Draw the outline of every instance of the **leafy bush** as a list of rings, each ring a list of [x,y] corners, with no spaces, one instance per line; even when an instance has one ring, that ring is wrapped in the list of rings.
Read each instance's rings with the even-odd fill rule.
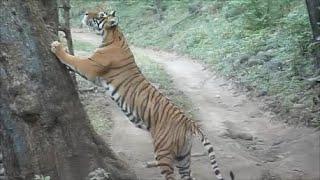
[[[225,11],[226,17],[232,17],[237,16],[245,21],[246,28],[254,30],[260,29],[276,25],[277,22],[289,12],[291,7],[295,2],[300,2],[297,0],[267,0],[269,1],[261,0],[230,0],[225,7]]]

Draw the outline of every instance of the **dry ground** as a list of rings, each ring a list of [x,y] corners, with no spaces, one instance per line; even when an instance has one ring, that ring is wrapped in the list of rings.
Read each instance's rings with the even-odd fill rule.
[[[177,89],[181,90],[187,95],[198,110],[195,115],[201,122],[209,138],[214,145],[218,163],[226,177],[230,169],[234,172],[237,180],[279,179],[286,180],[313,180],[320,179],[320,132],[315,129],[300,127],[288,127],[285,123],[272,121],[273,115],[269,112],[261,110],[262,102],[248,98],[245,94],[236,88],[229,82],[208,71],[198,62],[179,55],[150,49],[132,48],[135,54],[140,53],[163,65],[174,81]],[[92,104],[100,103],[104,108],[100,108],[113,123],[112,132],[108,129],[100,133],[110,140],[112,147],[122,158],[127,160],[129,165],[142,180],[162,180],[158,168],[145,168],[144,163],[153,159],[152,141],[148,133],[134,127],[124,116],[110,99],[98,91],[87,93],[83,98],[88,111],[97,111]],[[199,180],[208,180],[214,179],[207,156],[192,157],[192,168],[194,176]],[[90,43],[99,44],[101,38],[93,33],[73,31],[73,38]],[[200,143],[195,138],[193,153],[200,153],[204,151]],[[78,52],[86,56],[89,52]],[[101,99],[105,98],[106,102],[101,104]]]

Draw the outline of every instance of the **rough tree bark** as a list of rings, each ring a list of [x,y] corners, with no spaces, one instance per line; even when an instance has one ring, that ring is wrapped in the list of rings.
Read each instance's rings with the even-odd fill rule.
[[[316,43],[320,43],[320,1],[318,0],[306,0],[307,9],[308,9],[309,16],[311,27],[313,34],[313,38]],[[317,68],[320,74],[320,52],[318,47],[313,54],[314,54],[315,62],[315,64],[316,70]]]
[[[62,9],[62,14],[63,20],[64,21],[59,23],[59,31],[63,31],[65,34],[65,36],[67,43],[68,50],[71,55],[74,55],[73,43],[70,26],[70,11],[71,7],[70,4],[70,0],[59,0],[59,9]],[[77,84],[75,73],[71,69],[67,67],[68,70],[70,70],[70,74],[72,78],[74,84]]]
[[[98,168],[103,168],[106,172],[110,173],[109,178],[115,180],[135,180],[136,176],[128,170],[112,151],[95,133],[83,109],[71,78],[64,66],[58,61],[50,51],[50,42],[57,38],[58,21],[56,0],[0,0],[1,17],[0,22],[0,137],[0,178],[12,180],[21,179],[33,179],[35,174],[49,176],[54,180],[77,180],[86,179],[88,174]],[[4,166],[5,174],[1,174],[2,166]]]
[[[313,33],[313,35],[314,39],[320,41],[320,23],[320,1],[318,0],[306,0],[306,3],[309,15],[310,22]]]

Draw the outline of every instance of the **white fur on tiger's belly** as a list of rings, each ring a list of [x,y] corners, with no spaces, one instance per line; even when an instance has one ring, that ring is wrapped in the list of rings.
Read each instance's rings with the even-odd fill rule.
[[[105,81],[106,80],[101,80],[101,84],[106,90],[109,96],[112,97],[112,98],[114,101],[119,100],[120,96],[116,91],[112,96],[112,92],[113,92],[115,88],[110,84]],[[125,105],[125,102],[124,103]],[[122,110],[122,107],[121,108]]]

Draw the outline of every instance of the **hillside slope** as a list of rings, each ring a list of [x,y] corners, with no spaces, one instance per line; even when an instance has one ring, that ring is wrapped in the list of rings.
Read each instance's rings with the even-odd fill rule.
[[[72,11],[74,26],[79,25],[81,14],[88,9],[101,10],[116,9],[120,18],[120,24],[131,44],[142,47],[150,47],[173,51],[199,59],[211,70],[217,71],[221,74],[232,79],[252,95],[262,97],[270,109],[279,114],[288,124],[303,124],[309,126],[320,126],[320,83],[314,79],[319,76],[319,69],[314,68],[312,56],[312,52],[319,49],[319,45],[312,43],[308,17],[303,1],[297,0],[274,0],[266,1],[260,0],[256,1],[250,0],[232,0],[228,1],[219,0],[215,1],[162,1],[161,7],[164,20],[159,21],[156,9],[152,1],[96,1],[92,2],[80,1],[73,1],[73,11]]]

